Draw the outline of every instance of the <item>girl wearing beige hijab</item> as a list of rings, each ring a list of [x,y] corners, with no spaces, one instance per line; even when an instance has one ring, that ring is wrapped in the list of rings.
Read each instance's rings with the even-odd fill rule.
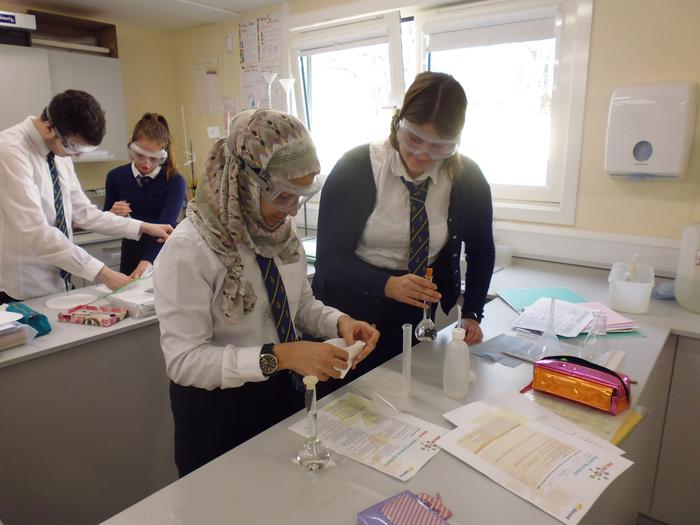
[[[156,261],[154,287],[167,373],[171,380],[170,393],[175,425],[175,459],[181,477],[260,432],[302,407],[303,395],[297,391],[300,376],[315,375],[322,381],[339,377],[339,370],[347,366],[348,352],[329,344],[300,341],[296,329],[321,340],[341,336],[349,343],[362,339],[367,344],[352,364],[353,368],[373,350],[380,333],[367,323],[355,320],[314,298],[306,276],[307,266],[304,252],[292,220],[301,204],[321,189],[317,177],[320,167],[311,137],[301,122],[290,115],[270,110],[246,110],[232,120],[230,136],[212,146],[195,198],[187,208],[187,218],[178,226]]]

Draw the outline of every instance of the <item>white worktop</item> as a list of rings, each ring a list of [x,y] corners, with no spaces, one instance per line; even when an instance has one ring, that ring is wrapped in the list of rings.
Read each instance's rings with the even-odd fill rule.
[[[535,287],[567,287],[591,301],[607,302],[608,285],[607,281],[608,271],[599,269],[515,258],[512,265],[494,274],[491,285],[490,293],[495,294],[500,290],[508,288]],[[93,340],[108,337],[112,334],[135,329],[158,321],[154,316],[141,319],[128,318],[108,328],[60,323],[57,319],[58,310],[47,309],[45,302],[51,296],[25,301],[28,306],[48,315],[54,331],[49,335],[37,338],[32,343],[0,352],[0,368],[86,343]],[[649,311],[645,314],[624,314],[642,323],[667,328],[671,334],[700,339],[700,315],[683,309],[675,300],[652,300]],[[87,287],[69,293],[95,293],[95,287]],[[309,264],[309,270],[313,271],[313,266]],[[504,326],[502,331],[510,327]]]
[[[302,417],[300,412],[105,522],[111,525],[217,523],[282,523],[292,525],[356,523],[356,513],[402,491],[440,493],[445,503],[456,515],[450,521],[451,525],[517,523],[527,525],[555,525],[557,520],[493,482],[444,451],[440,452],[408,482],[403,482],[336,454],[338,466],[317,474],[304,473],[292,460],[302,439],[287,429],[288,425]],[[442,368],[444,348],[450,336],[448,328],[442,330],[436,343],[420,343],[413,350],[413,377],[411,397],[400,405],[403,411],[448,428],[452,426],[440,415],[463,404],[442,395]],[[628,354],[620,369],[639,381],[632,388],[632,399],[637,398],[644,389],[669,332],[667,328],[641,324],[645,338],[619,338],[614,345]],[[475,357],[472,361],[477,378],[467,397],[468,402],[505,392],[516,392],[531,380],[532,369],[529,363],[510,368]],[[348,390],[367,395],[387,371],[401,372],[401,355],[319,402],[323,404]],[[508,328],[516,314],[499,299],[488,304],[483,326],[487,337],[493,337]],[[609,508],[611,498],[621,498],[619,493],[605,494],[599,503]],[[600,523],[594,506],[585,523]]]
[[[500,290],[511,288],[548,287],[566,287],[591,301],[599,301],[608,304],[608,280],[609,271],[600,269],[566,264],[516,258],[513,265],[493,275],[490,293],[496,293]],[[700,314],[691,312],[681,307],[675,299],[665,300],[651,299],[649,311],[644,314],[623,314],[639,322],[668,328],[671,334],[700,339]],[[657,278],[657,283],[669,279]]]
[[[94,341],[110,337],[116,334],[137,329],[143,326],[157,323],[156,316],[151,316],[139,319],[128,317],[110,327],[103,327],[61,322],[56,319],[60,310],[48,308],[45,303],[51,298],[67,295],[84,294],[88,293],[101,299],[94,304],[104,305],[108,302],[102,299],[107,293],[100,291],[98,286],[91,286],[71,291],[29,300],[22,302],[33,309],[46,315],[52,327],[52,332],[44,336],[38,337],[28,344],[0,351],[0,368],[12,365],[68,349]]]

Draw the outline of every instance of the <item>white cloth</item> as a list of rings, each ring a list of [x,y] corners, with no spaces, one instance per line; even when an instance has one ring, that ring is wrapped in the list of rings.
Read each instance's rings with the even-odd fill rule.
[[[93,205],[81,188],[70,157],[55,157],[62,193],[68,238],[55,226],[56,218],[53,194],[53,185],[47,161],[48,149],[33,121],[34,117],[28,117],[22,123],[0,132],[0,290],[19,300],[66,291],[59,272],[59,268],[88,280],[93,280],[104,264],[72,242],[72,225],[112,236],[138,239],[141,221],[119,217],[111,213],[103,212]]]
[[[388,138],[370,145],[370,157],[377,193],[375,207],[368,219],[355,252],[358,257],[368,263],[378,267],[396,270],[407,270],[410,250],[409,193],[401,178],[418,183],[428,178],[430,179],[425,206],[429,223],[429,244],[428,265],[431,266],[448,240],[448,227],[447,223],[450,193],[452,185],[447,174],[440,171],[443,162],[437,162],[416,179],[411,179],[407,173],[398,153],[392,146]]]
[[[207,389],[237,387],[249,381],[261,381],[265,379],[259,367],[260,348],[263,344],[279,342],[265,284],[253,252],[242,244],[239,249],[244,267],[243,278],[251,282],[257,297],[255,308],[235,324],[222,315],[221,302],[226,269],[189,220],[185,219],[179,224],[162,249],[154,264],[154,286],[156,310],[160,325],[162,350],[164,354],[167,374],[176,384]],[[286,291],[291,315],[297,329],[323,339],[337,337],[337,323],[342,313],[334,308],[328,307],[314,298],[306,276],[307,262],[300,242],[300,258],[296,263],[284,265],[275,257]]]

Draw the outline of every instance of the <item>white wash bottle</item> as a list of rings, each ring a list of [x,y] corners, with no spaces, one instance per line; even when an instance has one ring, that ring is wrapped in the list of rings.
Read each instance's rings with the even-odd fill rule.
[[[465,334],[465,330],[461,328],[453,328],[453,339],[447,346],[445,354],[443,372],[443,387],[445,395],[451,398],[458,399],[463,399],[468,393],[470,377],[470,354],[468,345],[464,342]]]

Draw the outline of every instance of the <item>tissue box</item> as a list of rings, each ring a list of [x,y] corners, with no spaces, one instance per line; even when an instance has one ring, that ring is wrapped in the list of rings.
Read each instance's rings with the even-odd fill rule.
[[[407,525],[419,523],[423,525],[448,525],[448,523],[437,511],[433,510],[416,495],[409,491],[405,491],[364,510],[358,514],[357,525]]]
[[[79,305],[64,312],[59,312],[58,317],[59,321],[72,323],[106,327],[115,324],[123,319],[127,316],[127,310],[122,308],[109,307],[105,306]]]

